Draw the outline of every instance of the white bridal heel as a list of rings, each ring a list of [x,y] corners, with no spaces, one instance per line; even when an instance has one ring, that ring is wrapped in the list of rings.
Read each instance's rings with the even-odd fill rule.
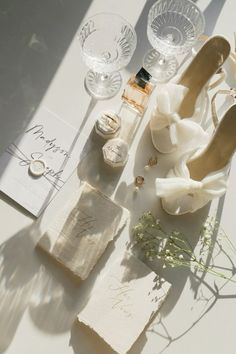
[[[207,85],[212,77],[221,67],[230,54],[230,44],[224,37],[218,36],[213,36],[202,47],[183,74],[177,83],[169,83],[157,86],[157,103],[152,113],[150,124],[151,135],[153,144],[158,151],[164,153],[170,153],[174,151],[178,148],[182,148],[188,150],[205,143],[208,141],[208,136],[200,125],[202,120],[205,115],[207,106]]]
[[[172,215],[179,215],[187,213],[192,213],[201,208],[214,198],[222,196],[226,192],[227,186],[227,181],[231,159],[236,149],[236,105],[233,105],[225,114],[218,126],[212,138],[205,148],[196,150],[183,155],[174,168],[169,171],[166,178],[156,178],[156,195],[161,198],[163,209],[168,213]]]

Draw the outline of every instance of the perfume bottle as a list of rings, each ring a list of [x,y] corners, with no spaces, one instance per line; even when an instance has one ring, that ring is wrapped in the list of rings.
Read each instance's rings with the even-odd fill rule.
[[[139,114],[143,115],[147,106],[148,100],[153,90],[154,86],[150,81],[152,77],[144,68],[141,68],[139,72],[134,76],[131,77],[127,83],[123,93],[122,96],[122,100],[132,107],[134,109],[139,112]]]

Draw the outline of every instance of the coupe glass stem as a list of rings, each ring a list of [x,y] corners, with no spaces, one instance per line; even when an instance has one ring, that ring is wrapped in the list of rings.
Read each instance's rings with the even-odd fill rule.
[[[102,74],[104,73],[100,74],[100,77],[101,81],[104,81],[108,79],[109,77],[109,75],[107,74]]]
[[[165,64],[166,63],[166,59],[164,55],[160,54],[160,56],[158,60],[158,63],[160,66]]]
[[[87,74],[85,80],[85,86],[88,92],[95,97],[99,99],[104,99],[109,98],[115,95],[119,90],[120,89],[122,80],[119,72],[105,73],[100,73],[90,70]]]
[[[109,82],[110,75],[106,73],[98,73],[97,75],[97,79],[98,83],[99,83],[103,86],[107,86]]]
[[[167,56],[154,49],[151,49],[145,56],[143,65],[152,76],[152,80],[160,83],[168,81],[172,76],[174,76],[177,71],[178,67],[178,63],[177,59],[173,56]]]

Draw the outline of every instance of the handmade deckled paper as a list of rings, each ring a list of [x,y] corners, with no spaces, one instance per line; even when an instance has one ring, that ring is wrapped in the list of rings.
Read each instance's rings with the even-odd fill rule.
[[[88,326],[107,342],[111,348],[120,354],[125,354],[131,347],[162,304],[166,297],[170,288],[170,284],[165,281],[158,278],[157,274],[153,272],[142,262],[133,256],[126,254],[125,258],[118,258],[110,268],[109,266],[109,271],[101,280],[98,286],[90,297],[85,307],[78,315],[78,320]]]
[[[48,230],[39,241],[38,246],[47,252],[60,263],[74,274],[82,279],[86,279],[89,274],[106,248],[108,244],[119,232],[124,226],[128,217],[128,211],[115,203],[111,199],[92,187],[87,183],[83,183],[79,190],[67,204],[56,218]]]

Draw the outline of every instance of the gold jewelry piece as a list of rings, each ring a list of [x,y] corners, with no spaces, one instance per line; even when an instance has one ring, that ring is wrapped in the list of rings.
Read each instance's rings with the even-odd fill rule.
[[[135,186],[135,190],[138,191],[140,187],[142,187],[144,183],[145,180],[143,176],[138,176],[134,178],[136,179],[135,180],[134,182]]]
[[[155,157],[151,157],[149,158],[148,163],[144,168],[145,170],[149,170],[149,168],[154,166],[157,165],[158,161],[158,159],[155,155]]]

